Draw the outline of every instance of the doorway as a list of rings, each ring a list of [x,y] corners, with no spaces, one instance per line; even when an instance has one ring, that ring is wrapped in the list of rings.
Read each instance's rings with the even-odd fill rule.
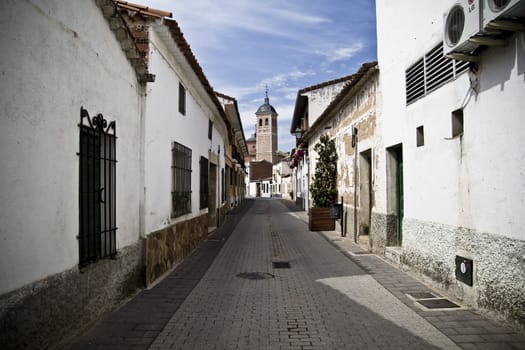
[[[359,162],[359,235],[370,235],[372,202],[372,150],[370,149],[360,153]]]
[[[403,227],[404,207],[403,163],[402,144],[387,148],[387,202],[388,218],[387,245],[392,246],[402,246]]]

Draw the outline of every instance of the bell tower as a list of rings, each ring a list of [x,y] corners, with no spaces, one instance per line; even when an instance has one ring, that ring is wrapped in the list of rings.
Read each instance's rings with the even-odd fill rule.
[[[260,106],[255,114],[256,114],[256,160],[258,161],[265,160],[273,164],[277,161],[277,146],[278,135],[277,120],[278,114],[273,106],[269,104],[268,90],[266,87],[266,95],[264,100],[264,104]]]

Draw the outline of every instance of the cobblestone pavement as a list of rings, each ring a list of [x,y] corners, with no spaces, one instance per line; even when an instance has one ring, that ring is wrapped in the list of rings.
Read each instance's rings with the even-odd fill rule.
[[[181,300],[171,318],[162,322],[163,328],[148,334],[148,323],[156,318],[151,316],[136,327],[143,333],[133,333],[137,344],[120,348],[161,350],[168,349],[465,349],[525,349],[525,337],[494,323],[467,309],[440,311],[428,311],[418,307],[406,294],[410,292],[435,292],[397,268],[374,255],[358,255],[360,248],[347,239],[343,239],[335,232],[309,232],[305,220],[305,212],[296,211],[293,204],[287,201],[257,199],[246,211],[207,271],[182,298],[176,287],[177,281],[170,276],[149,292],[158,299],[167,298]],[[87,337],[91,340],[74,349],[89,349],[118,348],[122,343],[113,341],[113,347],[104,347],[104,337]],[[122,339],[132,337],[125,332],[112,338]],[[163,292],[159,295],[155,290],[160,286]],[[117,324],[122,315],[112,319]]]

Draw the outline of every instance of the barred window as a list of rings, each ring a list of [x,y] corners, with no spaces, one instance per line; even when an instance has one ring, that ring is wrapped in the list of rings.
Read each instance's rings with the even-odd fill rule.
[[[191,212],[191,176],[192,150],[176,142],[173,142],[172,147],[172,217],[174,218]]]
[[[207,208],[208,206],[208,191],[209,193],[208,186],[208,161],[205,157],[201,157],[200,162],[200,209]]]
[[[406,93],[406,104],[408,105],[425,96],[445,84],[458,78],[460,74],[468,70],[468,62],[449,59],[443,55],[443,44],[442,42],[427,53],[413,65],[405,71]]]
[[[108,123],[101,113],[90,118],[87,110],[81,108],[80,122],[79,163],[79,266],[83,267],[99,259],[113,256],[117,253],[116,246],[116,163],[116,125],[115,121]]]

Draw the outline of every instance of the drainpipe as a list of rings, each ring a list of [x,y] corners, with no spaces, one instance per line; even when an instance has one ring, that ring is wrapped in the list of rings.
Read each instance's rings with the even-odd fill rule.
[[[357,172],[358,166],[357,168],[358,152],[358,132],[357,128],[353,127],[352,138],[352,145],[354,148],[354,242],[357,243],[357,230],[358,224],[357,219],[358,221],[357,214]]]

